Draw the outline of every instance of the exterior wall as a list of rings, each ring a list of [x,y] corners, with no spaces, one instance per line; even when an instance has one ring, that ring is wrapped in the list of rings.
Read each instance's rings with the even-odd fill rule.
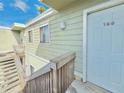
[[[67,7],[66,7],[53,16],[50,17],[42,20],[41,21],[34,24],[26,28],[25,33],[26,39],[25,37],[26,49],[27,51],[44,58],[49,59],[50,59],[67,51],[72,51],[76,52],[76,57],[75,70],[75,74],[81,77],[82,77],[83,64],[82,59],[82,51],[83,47],[82,43],[83,36],[82,38],[83,32],[83,10],[90,7],[100,3],[107,0],[78,0],[80,1],[71,4]],[[47,19],[49,22],[50,29],[51,35],[51,42],[47,44],[43,44],[39,43],[40,41],[40,37],[39,28]],[[28,33],[26,32],[30,31],[31,29],[33,32],[33,36],[34,40],[33,43],[28,43]],[[61,30],[60,27],[60,22],[63,21],[66,23],[66,28],[65,30]]]
[[[22,43],[21,42],[20,37],[21,39],[20,35],[20,31],[12,31],[13,34],[18,44]]]
[[[13,50],[13,45],[17,45],[17,41],[14,34],[13,33],[10,29],[4,29],[0,28],[0,51],[8,51]]]
[[[20,43],[23,44],[24,44],[24,31],[23,29],[20,33]]]
[[[29,76],[31,75],[31,70],[30,66],[33,66],[34,70],[34,72],[38,70],[48,64],[49,63],[45,62],[41,59],[35,55],[30,54],[26,53],[26,57],[25,61],[27,62],[26,65],[27,69],[26,67],[26,75]]]

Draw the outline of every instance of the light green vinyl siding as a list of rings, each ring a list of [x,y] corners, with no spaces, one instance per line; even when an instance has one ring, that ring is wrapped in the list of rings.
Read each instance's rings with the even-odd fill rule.
[[[37,55],[47,59],[50,59],[67,51],[72,51],[76,52],[76,53],[75,72],[80,73],[82,73],[83,68],[82,55],[83,47],[82,43],[83,35],[83,10],[90,7],[100,3],[107,0],[77,0],[77,2],[71,4],[67,7],[66,7],[53,16],[50,17],[42,20],[41,21],[36,23],[31,26],[26,28],[26,46],[27,51],[29,51]],[[49,24],[51,35],[51,40],[49,44],[40,44],[40,37],[39,28],[42,23],[45,20],[49,20]],[[33,44],[29,44],[27,41],[28,41],[27,31],[31,29],[32,31],[33,29],[34,42]],[[65,30],[61,30],[60,27],[60,22],[63,21],[66,23],[66,28]]]
[[[34,69],[34,72],[38,70],[48,64],[49,63],[45,62],[42,60],[33,55],[26,53],[26,55],[25,59],[27,63],[26,64],[27,68],[26,71],[26,75],[29,76],[31,75],[31,72],[30,65],[32,65]]]

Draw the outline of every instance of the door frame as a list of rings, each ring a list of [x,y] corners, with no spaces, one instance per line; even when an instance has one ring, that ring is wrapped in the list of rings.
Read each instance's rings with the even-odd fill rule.
[[[87,25],[88,19],[88,15],[95,12],[110,8],[115,6],[124,4],[124,0],[117,0],[119,1],[114,0],[116,1],[112,0],[110,1],[109,1],[99,5],[86,9],[83,11],[83,82],[87,82],[87,47],[88,37],[87,39],[88,35],[87,33],[88,23]]]

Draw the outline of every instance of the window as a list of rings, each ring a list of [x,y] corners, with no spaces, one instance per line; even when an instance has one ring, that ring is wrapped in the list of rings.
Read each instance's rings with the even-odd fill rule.
[[[29,41],[29,43],[32,43],[33,41],[33,35],[32,31],[28,31]]]
[[[43,43],[49,43],[50,39],[50,34],[48,25],[47,25],[40,27],[40,42]]]

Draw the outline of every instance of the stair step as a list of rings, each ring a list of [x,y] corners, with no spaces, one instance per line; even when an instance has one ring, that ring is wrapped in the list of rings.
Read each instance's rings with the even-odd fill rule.
[[[16,73],[12,74],[8,76],[6,76],[7,81],[8,80],[12,78],[19,76],[17,75],[19,74]]]
[[[5,79],[2,75],[2,77],[0,77],[0,81],[3,81]]]
[[[7,56],[3,57],[0,57],[0,63],[5,62],[10,60],[14,60],[15,59],[11,56]]]
[[[14,82],[8,85],[7,86],[5,90],[7,91],[13,88],[14,87],[18,86],[19,84],[20,86],[20,82],[19,81],[15,81],[17,82]]]
[[[1,66],[0,67],[1,69],[5,69],[10,67],[15,66],[15,63],[11,63],[13,64],[9,64]]]
[[[0,80],[0,84],[3,84],[5,81],[4,80]]]
[[[16,66],[12,66],[12,67],[7,68],[3,70],[5,72],[3,73],[16,69]]]
[[[1,74],[5,73],[1,71],[0,72],[0,76],[1,78]]]
[[[2,63],[10,62],[8,61],[14,61],[16,59],[10,58],[8,59],[0,61],[0,65]],[[1,60],[1,57],[0,59]]]
[[[9,60],[11,61],[2,62],[1,61],[0,66],[6,65],[14,63],[14,60]]]
[[[12,86],[7,87],[5,91],[7,91],[4,93],[18,93],[21,89],[21,85],[20,87],[19,83],[15,84],[17,83],[13,84]]]
[[[17,76],[11,79],[6,81],[7,85],[9,85],[15,82],[19,81],[19,77]]]
[[[15,73],[17,73],[17,69],[13,69],[15,70],[11,70],[3,74],[5,77]]]

